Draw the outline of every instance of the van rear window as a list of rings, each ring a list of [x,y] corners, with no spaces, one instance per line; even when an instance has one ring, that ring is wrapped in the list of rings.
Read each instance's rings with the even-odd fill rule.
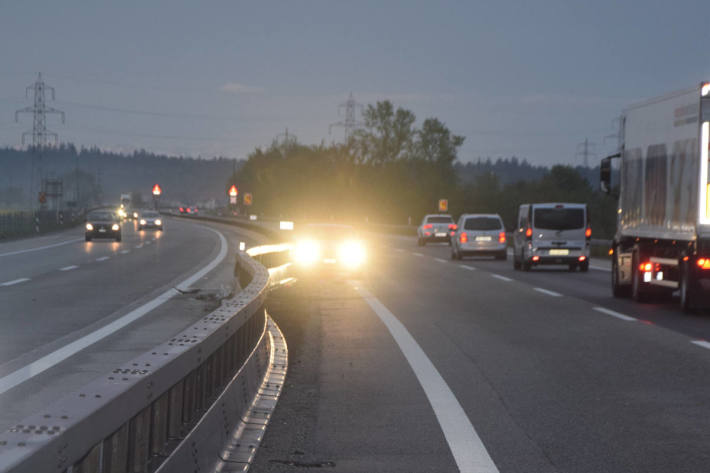
[[[468,218],[465,220],[464,227],[465,230],[479,230],[483,231],[490,230],[500,230],[502,227],[501,222],[498,218],[490,217],[475,217],[473,218]]]
[[[559,230],[579,229],[585,227],[584,213],[584,209],[580,208],[540,208],[534,210],[533,226],[538,229]]]

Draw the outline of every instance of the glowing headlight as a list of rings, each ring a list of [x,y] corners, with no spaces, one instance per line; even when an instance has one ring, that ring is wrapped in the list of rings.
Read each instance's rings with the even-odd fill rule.
[[[340,246],[338,250],[338,258],[342,264],[349,268],[356,268],[362,265],[366,258],[366,252],[364,246],[359,241],[347,241]]]
[[[298,242],[294,250],[294,258],[297,263],[304,265],[312,265],[320,258],[320,249],[319,245],[316,241],[308,240],[304,241]]]
[[[133,218],[138,218],[138,213],[136,212],[133,213]]]
[[[140,219],[140,222],[139,220],[140,225],[146,225],[146,220],[144,219]]]
[[[118,210],[118,214],[122,217],[126,217],[126,213],[124,209],[122,208]]]
[[[94,229],[93,225],[90,223],[86,223],[86,230],[91,231]]]
[[[112,230],[114,231],[118,231],[120,227],[119,226],[118,224],[113,224],[112,226]]]
[[[160,219],[156,219],[155,221],[155,225],[159,226],[162,225],[162,221]]]

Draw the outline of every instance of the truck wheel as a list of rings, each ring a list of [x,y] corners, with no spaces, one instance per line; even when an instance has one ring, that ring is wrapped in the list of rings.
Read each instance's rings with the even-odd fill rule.
[[[502,251],[496,255],[496,259],[501,260],[506,260],[507,258],[507,252],[508,251],[504,250]]]
[[[644,302],[648,299],[649,293],[645,283],[641,280],[641,273],[638,268],[640,263],[639,250],[634,250],[632,258],[632,280],[631,295],[633,300],[639,302]]]
[[[568,267],[569,272],[573,272],[576,271],[578,265],[576,264],[578,263],[570,263]]]
[[[628,297],[629,293],[629,287],[625,285],[621,285],[619,282],[619,272],[618,263],[616,255],[614,255],[612,261],[611,279],[612,291],[613,296],[619,298],[624,297]]]
[[[679,283],[680,301],[681,309],[687,313],[692,313],[696,309],[694,289],[690,276],[690,271],[686,262],[682,262],[680,270],[680,285]]]

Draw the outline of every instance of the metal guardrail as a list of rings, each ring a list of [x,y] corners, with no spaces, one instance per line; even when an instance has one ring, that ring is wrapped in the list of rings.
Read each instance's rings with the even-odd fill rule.
[[[84,213],[67,210],[58,212],[53,210],[51,211],[43,210],[45,211],[17,211],[0,213],[0,242],[4,239],[14,238],[45,233],[52,231],[75,226],[82,222],[84,218]]]
[[[180,449],[188,449],[198,471],[200,453],[195,442],[188,444],[183,440],[222,393],[237,382],[241,383],[241,396],[230,400],[230,413],[223,404],[225,429],[229,429],[228,422],[239,420],[248,407],[268,366],[268,342],[264,304],[267,291],[280,282],[259,261],[269,264],[286,259],[287,248],[275,248],[269,252],[254,252],[254,258],[242,253],[238,254],[236,271],[244,289],[217,309],[174,337],[51,405],[39,411],[0,435],[0,472],[129,473],[196,470],[191,466],[161,467],[166,458],[175,458]],[[271,270],[285,272],[286,265]]]

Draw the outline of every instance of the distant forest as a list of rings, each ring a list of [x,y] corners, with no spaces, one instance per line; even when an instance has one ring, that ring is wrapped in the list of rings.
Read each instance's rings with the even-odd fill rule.
[[[462,163],[458,162],[454,164],[455,172],[462,183],[472,183],[480,176],[488,174],[493,174],[497,176],[499,183],[503,185],[512,184],[521,181],[534,181],[540,179],[550,172],[550,167],[531,165],[525,159],[511,158],[497,158],[495,161],[490,158],[484,159],[479,158],[476,162],[472,162]],[[599,179],[599,166],[593,167],[573,166],[573,169],[588,182],[594,188],[598,187]]]
[[[128,154],[106,151],[95,148],[77,148],[71,144],[64,144],[57,147],[44,150],[42,154],[28,150],[19,150],[8,148],[0,148],[0,207],[19,208],[26,207],[29,199],[28,191],[30,179],[34,177],[34,189],[36,193],[39,188],[39,169],[43,176],[63,179],[64,201],[78,201],[78,206],[83,207],[118,201],[121,193],[132,193],[149,201],[152,186],[158,182],[163,189],[165,202],[183,202],[187,204],[207,201],[211,199],[225,200],[224,182],[241,163],[232,159],[221,158],[207,159],[177,157],[156,154],[142,150]]]

